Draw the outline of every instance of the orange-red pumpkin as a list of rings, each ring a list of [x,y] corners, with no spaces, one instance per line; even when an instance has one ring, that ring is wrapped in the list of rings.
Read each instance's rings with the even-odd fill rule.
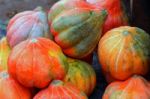
[[[73,59],[68,58],[68,62],[69,68],[68,66],[68,71],[64,79],[64,82],[69,82],[76,86],[77,88],[81,90],[89,96],[93,91],[96,85],[96,76],[95,72],[92,67],[92,66],[85,62],[79,60]]]
[[[5,70],[7,70],[7,62],[10,51],[10,48],[7,42],[7,41],[6,37],[3,37],[0,41],[0,71]]]
[[[150,83],[143,78],[144,77],[138,76],[134,76],[132,77],[127,80],[123,82],[120,81],[119,83],[119,81],[111,83],[106,89],[102,99],[150,99]]]
[[[125,80],[131,76],[135,74],[144,75],[149,71],[150,57],[150,37],[146,32],[141,29],[136,27],[124,26],[122,27],[116,28],[111,30],[105,34],[102,38],[99,43],[98,50],[99,61],[102,66],[102,69],[105,74],[105,76],[106,74],[108,81],[110,77],[115,79],[118,80]]]
[[[37,94],[33,99],[88,99],[86,95],[82,92],[76,88],[76,87],[69,83],[65,83],[59,80],[54,80],[49,86],[48,88],[42,90],[38,93]]]
[[[3,99],[32,99],[32,95],[30,90],[21,85],[15,80],[10,76],[8,74],[6,71],[4,71],[0,73],[0,98]]]
[[[102,27],[104,22],[107,15],[107,11],[105,10],[94,9],[88,6],[79,6],[80,4],[80,2],[85,2],[81,0],[62,0],[60,1],[59,1],[55,4],[52,7],[49,13],[49,20],[51,31],[57,44],[61,47],[64,53],[69,56],[75,58],[80,58],[80,59],[85,57],[92,53],[98,43],[99,40],[101,36]]]
[[[50,83],[52,79],[63,79],[67,71],[67,62],[66,57],[62,52],[60,47],[55,43],[51,40],[44,38],[39,38],[35,39],[27,39],[27,40],[20,43],[14,47],[9,57],[8,62],[8,69],[11,76],[17,80],[22,84],[27,87],[34,87],[41,88],[45,87]]]

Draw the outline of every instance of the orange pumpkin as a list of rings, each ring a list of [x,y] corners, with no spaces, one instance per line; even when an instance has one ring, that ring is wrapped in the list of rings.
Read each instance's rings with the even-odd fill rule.
[[[22,84],[27,87],[34,87],[41,88],[45,87],[50,83],[52,79],[63,79],[67,71],[67,66],[66,57],[62,52],[60,47],[55,43],[51,40],[44,38],[38,38],[36,39],[28,39],[20,43],[14,47],[9,57],[8,62],[8,70],[11,76],[12,76]]]
[[[68,83],[65,83],[59,80],[54,80],[49,86],[48,88],[42,90],[38,93],[37,94],[33,99],[88,99],[86,95],[82,92],[72,85]]]
[[[114,82],[109,85],[106,89],[102,99],[150,99],[150,83],[143,78],[144,77],[138,76],[134,76],[132,77],[127,80],[123,82]]]
[[[102,66],[102,69],[105,74],[106,75],[108,80],[111,78],[118,80],[125,80],[131,76],[135,74],[144,75],[149,71],[150,57],[150,37],[146,32],[139,28],[135,27],[124,26],[122,27],[116,28],[111,30],[105,34],[102,38],[99,43],[98,50],[99,61]]]
[[[4,71],[0,73],[0,98],[3,99],[32,99],[31,91],[28,89],[19,84],[19,83],[10,76],[8,74],[6,71]]]
[[[7,42],[7,41],[6,37],[3,37],[0,41],[0,71],[5,70],[7,70],[7,62],[10,51],[10,48]]]

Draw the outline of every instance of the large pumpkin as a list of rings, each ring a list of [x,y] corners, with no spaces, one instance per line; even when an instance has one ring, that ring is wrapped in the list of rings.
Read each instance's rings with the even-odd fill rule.
[[[95,72],[91,66],[87,63],[79,60],[71,59],[69,57],[68,61],[69,69],[68,67],[68,72],[65,77],[64,80],[64,82],[69,82],[73,84],[88,95],[90,95],[95,87],[96,83],[96,76]]]
[[[108,15],[103,27],[103,35],[108,31],[112,29],[120,26],[124,26],[129,24],[128,14],[127,14],[125,6],[122,0],[85,0],[88,2],[94,5],[99,9],[104,8],[108,11]]]
[[[101,36],[101,32],[102,30],[101,28],[103,24],[107,14],[107,11],[105,10],[95,10],[89,7],[84,7],[73,6],[73,9],[72,6],[73,5],[72,2],[74,1],[70,1],[71,3],[72,4],[68,5],[65,4],[68,4],[68,0],[62,0],[57,3],[51,8],[49,16],[49,22],[51,26],[51,31],[54,36],[54,39],[59,46],[61,46],[62,49],[65,54],[71,57],[77,58],[81,58],[85,57],[91,53],[93,51],[97,44]],[[66,7],[66,9],[61,9],[61,7]],[[63,5],[67,5],[65,6]]]
[[[0,71],[5,70],[7,70],[7,62],[10,51],[10,48],[7,42],[7,41],[6,37],[3,37],[0,41]]]
[[[10,76],[8,74],[6,71],[4,71],[0,73],[0,98],[3,99],[32,99],[32,96],[30,90],[26,88],[21,85],[15,80]]]
[[[68,66],[66,62],[67,61],[66,58],[62,52],[60,47],[57,44],[50,40],[45,38],[38,38],[36,39],[28,39],[20,43],[14,47],[10,54],[8,61],[8,69],[11,76],[12,76],[22,84],[27,87],[34,87],[41,88],[45,87],[49,84],[52,79],[63,79],[66,73],[68,68],[66,67]]]
[[[14,47],[14,46],[22,41],[26,40],[27,38],[31,38],[42,37],[51,38],[51,34],[49,33],[49,29],[47,15],[42,9],[42,8],[39,7],[34,10],[32,11],[25,11],[17,14],[9,21],[7,29],[7,37],[10,47]]]
[[[124,26],[122,27],[116,28],[111,30],[105,34],[102,38],[99,43],[98,49],[98,53],[100,64],[101,62],[103,72],[104,72],[108,79],[110,78],[109,76],[118,80],[124,80],[131,76],[135,74],[144,75],[149,71],[150,57],[150,37],[146,32],[141,29],[136,27]]]
[[[88,99],[86,95],[82,92],[76,88],[76,87],[71,84],[62,82],[63,81],[58,80],[54,80],[49,86],[48,88],[42,90],[38,93],[37,94],[33,99]]]
[[[143,77],[138,76],[134,76],[129,79],[123,82],[114,82],[109,85],[106,89],[105,91],[102,99],[150,99],[150,83],[143,78]]]

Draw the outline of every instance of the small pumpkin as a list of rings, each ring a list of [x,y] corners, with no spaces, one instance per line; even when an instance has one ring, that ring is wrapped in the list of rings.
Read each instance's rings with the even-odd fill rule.
[[[103,36],[99,43],[98,50],[99,61],[102,66],[102,69],[109,81],[109,75],[113,78],[117,80],[125,80],[135,74],[143,75],[147,74],[149,70],[150,58],[150,36],[143,30],[139,28],[135,27],[125,26],[121,26],[123,27],[116,28],[109,31]]]
[[[68,4],[68,0],[60,1],[53,6],[52,7],[50,11],[49,18],[49,22],[51,26],[51,31],[57,44],[61,47],[64,53],[69,56],[75,58],[80,58],[80,59],[89,55],[94,49],[98,43],[99,40],[101,36],[101,32],[102,30],[101,28],[107,15],[107,11],[105,10],[100,10],[102,11],[91,9],[93,8],[87,7],[81,7],[75,6],[74,8],[70,7],[72,5],[68,5],[68,7],[67,7],[63,5]],[[65,8],[61,10],[60,7],[66,7],[66,10]],[[64,4],[61,3],[63,2]],[[58,7],[56,6],[59,5]]]
[[[95,5],[96,7],[102,9],[100,8],[104,8],[108,11],[108,15],[103,27],[103,35],[108,31],[112,29],[117,27],[129,25],[129,23],[128,14],[127,14],[125,6],[122,0],[85,0],[91,4]]]
[[[37,93],[33,99],[88,99],[86,95],[82,92],[76,88],[76,87],[69,83],[65,83],[59,80],[55,80],[47,87],[49,88],[46,88]]]
[[[66,56],[62,53],[61,49],[56,43],[51,40],[44,38],[35,38],[33,39],[28,39],[20,43],[13,48],[9,56],[8,63],[8,70],[11,76],[17,80],[23,85],[27,87],[32,87],[43,88],[47,86],[51,81],[53,79],[63,79],[66,73],[68,68]]]
[[[112,83],[107,87],[105,91],[102,99],[149,99],[150,97],[150,83],[143,78],[144,77],[139,76],[135,75],[137,76],[134,76],[125,81],[121,82],[122,81],[117,81]]]
[[[32,95],[30,90],[29,89],[24,87],[24,86],[21,85],[15,80],[10,76],[9,75],[6,71],[4,71],[0,73],[0,98],[3,99],[32,99]]]
[[[76,86],[77,88],[81,90],[89,96],[93,91],[96,85],[96,76],[95,72],[91,66],[91,65],[88,64],[88,63],[78,60],[74,59],[70,59],[69,57],[68,61],[69,69],[68,67],[68,72],[65,77],[64,80],[64,82],[69,82]]]
[[[7,70],[7,62],[10,51],[10,48],[7,42],[7,41],[6,37],[3,37],[0,41],[0,71],[5,70]]]
[[[7,37],[10,47],[13,47],[22,41],[26,40],[28,38],[34,38],[41,37],[52,38],[50,32],[49,34],[49,29],[47,16],[46,12],[43,11],[41,7],[36,8],[35,10],[31,11],[26,11],[16,14],[9,22],[7,28]]]

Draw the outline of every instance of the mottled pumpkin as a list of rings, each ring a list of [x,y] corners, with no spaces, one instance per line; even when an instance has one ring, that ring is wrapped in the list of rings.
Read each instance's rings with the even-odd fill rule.
[[[116,28],[109,31],[103,36],[99,43],[98,50],[99,61],[102,66],[102,69],[106,76],[109,81],[109,75],[113,78],[119,80],[125,80],[131,76],[135,74],[144,75],[149,71],[150,57],[150,36],[143,30],[139,28],[135,27],[125,26],[121,26],[123,27]]]
[[[0,41],[0,71],[5,70],[7,70],[7,62],[10,51],[10,48],[7,42],[7,41],[6,37],[3,37]]]
[[[61,47],[64,53],[69,56],[75,58],[81,58],[85,57],[91,53],[93,53],[92,52],[98,43],[99,40],[101,36],[102,26],[105,20],[107,13],[107,11],[105,10],[95,10],[89,7],[78,7],[74,6],[73,8],[69,5],[65,6],[66,8],[67,9],[59,10],[65,5],[61,3],[63,2],[64,3],[66,4],[68,0],[60,1],[53,6],[52,7],[50,11],[49,18],[49,22],[51,26],[51,31],[57,44]],[[58,8],[57,6],[58,4]]]
[[[85,0],[91,4],[95,5],[95,7],[97,7],[99,9],[104,8],[108,11],[108,15],[103,27],[103,35],[108,31],[112,29],[120,26],[124,26],[129,24],[128,14],[127,14],[124,2],[121,0]]]
[[[134,76],[125,81],[121,82],[121,80],[119,83],[119,81],[111,83],[106,89],[105,91],[102,99],[150,99],[150,83],[143,78],[144,77],[138,76]]]
[[[46,12],[43,11],[41,7],[36,8],[35,10],[31,11],[25,11],[17,14],[11,19],[10,20],[7,27],[7,37],[10,47],[13,47],[22,41],[26,40],[28,38],[33,38],[42,37],[51,38],[51,34],[49,33],[49,29],[47,16]]]
[[[63,79],[67,71],[68,67],[66,57],[62,52],[60,47],[54,42],[51,40],[44,38],[35,38],[33,39],[28,39],[20,43],[13,48],[9,56],[8,63],[8,70],[11,76],[17,80],[23,85],[27,87],[32,87],[43,88],[47,86],[51,81],[53,79]]]
[[[68,72],[65,77],[64,80],[64,82],[69,82],[71,83],[87,94],[88,96],[92,93],[94,88],[95,88],[96,82],[96,76],[95,72],[91,66],[87,63],[79,60],[74,59],[70,59],[69,57],[68,61],[69,69],[68,67]]]
[[[15,80],[10,76],[9,75],[6,71],[4,71],[0,73],[0,98],[3,99],[32,99],[32,95],[30,90],[21,85]]]
[[[38,93],[37,94],[33,99],[88,99],[86,95],[82,92],[76,88],[76,87],[69,83],[65,83],[59,80],[54,80],[49,86],[49,87],[42,90]]]
[[[57,2],[50,8],[48,15],[48,18],[50,25],[51,23],[61,12],[72,9],[77,8],[81,8],[92,9],[96,9],[95,5],[92,5],[87,2],[83,0],[61,0]]]

